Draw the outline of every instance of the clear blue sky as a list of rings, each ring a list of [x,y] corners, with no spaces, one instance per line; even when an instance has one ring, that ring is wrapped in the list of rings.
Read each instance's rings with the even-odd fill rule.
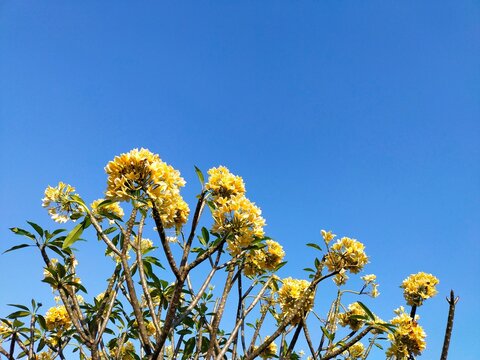
[[[205,169],[222,164],[244,177],[249,197],[261,207],[268,224],[266,232],[284,245],[289,263],[281,275],[305,276],[301,269],[311,264],[313,254],[302,244],[320,239],[319,229],[330,229],[340,235],[349,235],[365,243],[371,262],[365,272],[378,274],[381,295],[372,305],[384,319],[392,318],[391,310],[404,302],[399,285],[408,274],[424,270],[440,277],[439,294],[419,311],[430,342],[423,359],[439,358],[447,311],[445,297],[452,287],[460,296],[451,349],[451,359],[473,359],[479,357],[473,345],[478,339],[480,203],[480,3],[476,1],[183,1],[179,2],[75,1],[2,1],[0,5],[0,195],[3,203],[0,219],[0,251],[19,241],[7,229],[32,220],[49,228],[53,226],[41,205],[44,188],[61,180],[72,184],[87,201],[101,197],[107,183],[103,168],[113,156],[136,147],[146,147],[180,170],[188,182],[184,197],[193,205],[198,186],[192,165]],[[0,316],[7,313],[6,303],[25,303],[33,296],[51,306],[50,291],[41,281],[42,267],[37,253],[30,249],[0,256]],[[95,240],[79,245],[80,264],[86,285],[94,288],[103,257]]]

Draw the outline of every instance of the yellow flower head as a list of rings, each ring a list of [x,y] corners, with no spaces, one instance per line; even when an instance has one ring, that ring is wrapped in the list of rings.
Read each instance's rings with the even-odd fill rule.
[[[98,206],[106,199],[98,199],[90,204],[92,214],[100,221],[105,217],[113,216],[123,218],[124,214],[124,210],[120,206],[119,202],[115,202],[102,206],[99,209]]]
[[[63,223],[67,222],[72,214],[82,212],[77,203],[73,202],[71,196],[74,195],[75,188],[60,181],[56,187],[48,186],[45,191],[45,196],[42,201],[42,206],[46,208],[49,214],[54,221],[59,223]]]
[[[247,253],[245,258],[245,262],[244,273],[248,276],[259,275],[267,271],[272,271],[281,263],[283,259],[285,254],[281,245],[277,242],[269,239],[270,240],[266,240],[266,246],[260,249],[256,250],[252,250]]]
[[[108,163],[105,169],[108,176],[107,185],[106,198],[121,201],[129,201],[132,199],[140,199],[146,201],[152,205],[152,201],[156,205],[165,228],[179,227],[187,221],[189,210],[188,206],[180,195],[180,187],[185,186],[185,181],[180,175],[179,171],[162,161],[158,155],[152,153],[148,150],[143,148],[139,150],[135,148],[128,153],[121,154]]]
[[[345,358],[347,360],[355,360],[360,359],[364,356],[365,349],[364,345],[360,342],[357,342],[350,347],[342,354]]]
[[[251,244],[255,238],[264,237],[264,231],[265,221],[261,216],[261,210],[252,202],[242,195],[238,195],[227,198],[218,198],[217,203],[212,215],[214,220],[212,231],[215,233],[231,235],[228,242],[230,254],[236,255]]]
[[[66,329],[71,326],[71,320],[66,310],[65,306],[57,306],[49,309],[45,315],[46,326],[48,330],[54,330],[61,331]]]
[[[297,324],[301,319],[305,312],[310,311],[313,306],[314,296],[313,291],[309,291],[310,282],[303,280],[293,279],[289,277],[282,280],[283,284],[281,288],[278,291],[278,300],[282,313],[283,318],[293,315],[292,324]]]
[[[321,234],[326,244],[328,244],[337,236],[334,234],[330,231],[321,230]]]
[[[233,175],[226,167],[221,166],[217,168],[212,168],[208,171],[209,177],[208,181],[205,186],[207,190],[210,190],[213,198],[219,198],[217,197],[227,198],[238,195],[243,195],[245,192],[245,188],[243,180],[240,176]]]
[[[361,271],[368,262],[368,258],[364,251],[365,246],[357,240],[346,237],[343,237],[331,246],[330,250],[326,256],[326,265],[329,271],[339,271],[343,269],[355,274]]]
[[[436,295],[437,291],[435,287],[439,282],[437,278],[431,274],[420,272],[419,273],[410,275],[408,278],[403,281],[401,286],[404,290],[404,297],[408,305],[415,306],[421,306],[425,300]]]
[[[135,358],[135,348],[132,342],[131,341],[127,341],[127,342],[123,344],[119,351],[118,352],[118,347],[114,346],[115,347],[110,348],[110,353],[113,357],[114,356],[118,353],[120,359],[125,360],[134,360]]]
[[[344,327],[348,326],[354,331],[358,330],[365,324],[365,320],[357,318],[357,316],[365,316],[366,314],[364,309],[356,302],[348,305],[348,312],[338,314],[339,324]]]
[[[264,360],[273,358],[276,354],[278,350],[276,345],[275,342],[271,342],[259,355]],[[267,337],[266,336],[265,341],[267,341],[269,337]]]
[[[418,356],[426,347],[425,339],[426,335],[422,327],[417,323],[418,317],[417,315],[413,320],[404,310],[402,306],[401,308],[396,310],[397,316],[391,320],[391,324],[397,326],[394,332],[387,335],[392,345],[387,349],[386,353],[387,357],[393,357],[397,359],[408,359],[410,354]]]

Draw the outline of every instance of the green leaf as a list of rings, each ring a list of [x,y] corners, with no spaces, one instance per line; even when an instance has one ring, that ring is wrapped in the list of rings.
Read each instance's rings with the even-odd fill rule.
[[[29,316],[30,314],[30,312],[28,311],[17,311],[8,315],[7,318],[12,319],[14,319]]]
[[[203,188],[204,182],[204,176],[201,170],[196,166],[194,166],[195,170],[195,171],[200,182]]]
[[[23,310],[29,311],[28,307],[23,305],[15,304],[7,304],[7,305],[12,307],[16,307]]]
[[[369,309],[366,305],[359,301],[357,301],[357,302],[363,309],[370,318],[371,320],[375,320],[375,316],[374,315]]]
[[[206,242],[207,243],[209,243],[210,239],[209,235],[209,231],[204,227],[203,226],[201,230],[203,238]]]
[[[383,347],[379,344],[375,342],[374,345],[380,349],[383,350]]]
[[[15,227],[14,228],[10,228],[11,231],[17,235],[22,235],[28,237],[33,240],[35,240],[35,236],[29,232],[25,230]]]
[[[31,246],[32,246],[34,245],[25,244],[22,244],[14,246],[3,252],[3,254],[7,253],[8,252],[23,248]]]
[[[318,250],[320,251],[322,250],[320,246],[314,243],[307,243],[306,245],[313,248]]]
[[[84,230],[83,223],[79,223],[81,224],[76,225],[72,231],[68,234],[63,243],[62,248],[63,249],[65,249],[69,247],[79,239]]]
[[[321,329],[324,335],[331,341],[333,341],[333,340],[335,336],[335,334],[331,334],[326,328],[322,326]]]
[[[35,223],[28,221],[26,222],[31,225],[40,236],[41,237],[43,237],[44,232],[42,228],[38,225]]]

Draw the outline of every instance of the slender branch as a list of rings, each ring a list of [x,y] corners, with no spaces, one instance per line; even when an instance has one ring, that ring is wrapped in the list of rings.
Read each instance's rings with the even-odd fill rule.
[[[127,225],[127,230],[124,236],[123,246],[120,258],[123,268],[128,292],[130,296],[130,304],[132,305],[134,314],[137,321],[141,342],[146,354],[149,355],[151,352],[151,343],[146,330],[142,310],[137,297],[131,271],[127,259],[127,253],[131,236],[137,213],[137,209],[135,207],[132,211],[130,218]]]
[[[342,346],[343,347],[336,348],[332,351],[328,353],[323,357],[322,356],[322,360],[328,360],[334,358],[341,353],[346,350],[360,340],[365,336],[372,330],[375,328],[371,326],[368,326],[349,341]]]
[[[110,250],[116,254],[118,256],[122,255],[121,254],[121,253],[113,243],[103,231],[100,225],[95,217],[90,213],[89,214],[89,218],[96,231],[98,236],[103,240]]]
[[[305,337],[306,340],[309,348],[312,355],[312,360],[315,360],[316,358],[315,350],[311,339],[305,318],[302,318],[303,329]]]
[[[163,249],[170,267],[177,280],[181,279],[181,275],[174,258],[168,241],[166,237],[165,230],[157,207],[156,206],[154,201],[152,199],[152,213],[161,242]]]
[[[29,343],[28,356],[29,358],[33,358],[34,352],[34,343],[35,325],[36,319],[35,315],[37,315],[33,313],[31,316],[30,325],[30,334]],[[34,307],[33,311],[35,312],[36,309]]]
[[[454,292],[452,289],[450,293],[450,298],[446,298],[449,305],[449,310],[446,329],[441,357],[441,360],[447,360],[449,347],[453,328],[455,309],[457,303],[460,297],[454,297]]]
[[[249,306],[245,311],[242,318],[238,319],[236,325],[227,341],[223,346],[223,348],[219,355],[215,358],[218,360],[222,359],[223,356],[227,351],[230,345],[235,338],[241,326],[244,321],[246,316],[251,312],[263,295],[267,289],[273,277],[270,277],[265,283],[255,298]]]
[[[0,354],[2,354],[9,360],[14,360],[13,356],[9,356],[11,355],[0,345]]]
[[[154,306],[148,286],[144,268],[142,254],[141,242],[145,220],[145,216],[142,216],[138,228],[137,241],[137,245],[135,249],[136,252],[137,266],[139,273],[141,284],[143,291],[152,319],[156,332],[156,339],[158,336],[161,332],[160,323],[156,315]]]
[[[184,268],[187,262],[191,247],[195,234],[198,223],[204,206],[204,200],[206,193],[204,190],[200,195],[196,207],[192,222],[191,229],[188,239],[184,247],[182,258],[180,264],[180,269]]]
[[[231,267],[228,272],[228,273],[223,293],[219,303],[219,305],[213,316],[210,333],[211,339],[209,347],[206,358],[208,359],[213,356],[214,344],[214,339],[216,340],[217,335],[217,331],[223,314],[227,298],[233,284],[233,276],[235,267]],[[224,345],[224,349],[226,348]]]
[[[306,301],[309,296],[315,289],[319,282],[324,280],[337,274],[339,271],[335,271],[324,276],[320,276],[318,271],[314,279],[309,286],[305,291],[303,295],[298,301],[298,306],[296,307],[300,310],[291,312],[288,316],[286,316],[278,326],[276,331],[261,345],[252,352],[245,357],[245,360],[250,360],[255,358],[271,344],[285,329],[298,314],[298,313],[303,307]]]

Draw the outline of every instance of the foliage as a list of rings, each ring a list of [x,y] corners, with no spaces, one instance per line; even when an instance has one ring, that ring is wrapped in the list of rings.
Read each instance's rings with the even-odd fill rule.
[[[348,237],[337,238],[332,232],[322,230],[322,242],[306,244],[318,253],[306,270],[309,279],[279,278],[275,273],[285,264],[283,246],[264,234],[265,221],[258,206],[247,198],[243,180],[224,167],[209,169],[206,183],[202,172],[195,168],[202,187],[193,214],[180,194],[180,188],[186,184],[179,172],[146,149],[134,150],[114,158],[105,168],[108,177],[105,199],[97,199],[89,206],[75,191],[73,186],[62,183],[46,189],[43,205],[56,223],[76,222],[71,230],[57,229],[51,231],[29,221],[31,230],[12,228],[12,232],[28,239],[5,252],[33,246],[37,249],[45,264],[43,281],[53,289],[58,305],[44,312],[40,310],[42,305],[33,299],[30,306],[12,305],[16,310],[0,320],[0,358],[65,359],[66,354],[78,353],[80,359],[238,359],[270,358],[297,359],[304,355],[295,348],[302,333],[311,359],[366,359],[375,348],[383,349],[382,342],[390,341],[385,351],[388,358],[407,359],[420,354],[425,347],[425,334],[418,322],[417,307],[436,293],[437,278],[421,272],[403,281],[406,302],[413,307],[409,316],[402,307],[390,322],[380,319],[361,300],[345,306],[342,296],[347,293],[375,298],[379,295],[375,275],[362,275],[363,286],[355,291],[345,288],[350,275],[360,273],[368,262],[363,243]],[[102,293],[92,298],[78,275],[74,244],[89,233],[104,244],[106,256],[111,259],[111,274]],[[317,314],[317,288],[329,285],[338,289],[327,314]],[[158,240],[144,239],[145,227],[154,224]],[[227,304],[234,307],[235,311],[226,311]],[[312,327],[323,331],[309,331]]]

